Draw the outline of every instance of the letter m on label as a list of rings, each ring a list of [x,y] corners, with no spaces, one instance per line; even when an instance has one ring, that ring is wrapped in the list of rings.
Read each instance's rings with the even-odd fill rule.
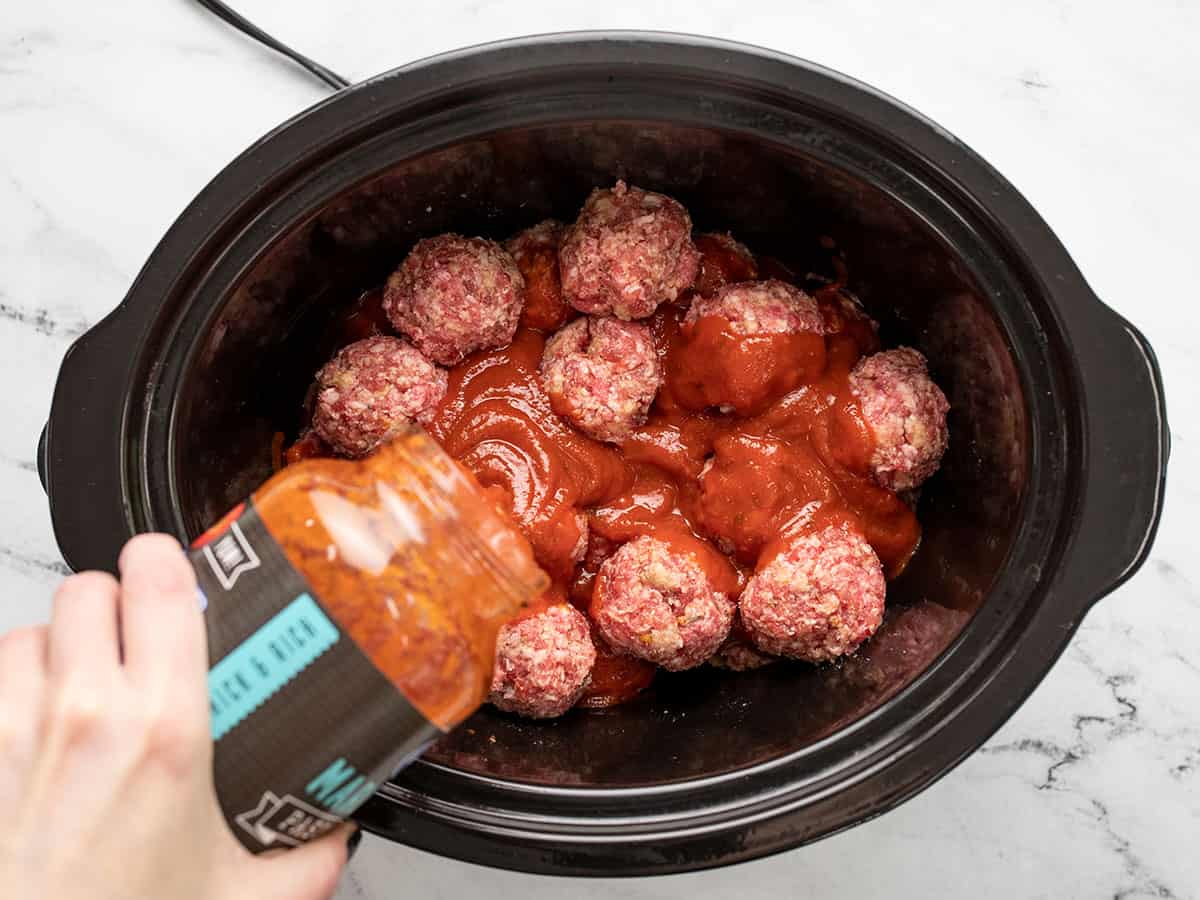
[[[338,758],[307,785],[306,791],[320,802],[324,803],[345,784],[357,775],[355,768],[347,763],[344,758]]]

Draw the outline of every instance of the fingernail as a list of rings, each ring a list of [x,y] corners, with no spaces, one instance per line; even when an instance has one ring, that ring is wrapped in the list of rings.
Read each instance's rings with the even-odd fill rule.
[[[362,828],[356,828],[347,840],[347,861],[352,859],[361,842],[362,836]]]

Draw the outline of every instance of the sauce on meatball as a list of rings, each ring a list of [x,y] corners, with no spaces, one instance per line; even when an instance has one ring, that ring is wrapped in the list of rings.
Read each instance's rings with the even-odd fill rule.
[[[825,361],[824,321],[816,300],[796,287],[774,280],[760,282],[746,282],[725,286],[709,297],[697,297],[678,326],[678,335],[667,363],[674,397],[688,409],[699,410],[711,407],[741,415],[751,415],[822,372]]]
[[[700,255],[698,275],[693,286],[694,293],[705,297],[712,296],[721,288],[731,284],[757,280],[759,276],[758,262],[748,247],[725,232],[698,235],[693,241]],[[690,302],[691,295],[684,295]]]
[[[395,304],[425,284],[430,316],[448,314],[483,265],[508,273],[489,287],[505,325],[483,320],[475,300],[439,331],[438,359],[457,357],[433,406],[412,414],[518,524],[555,588],[529,618],[559,608],[538,627],[514,622],[505,671],[497,670],[497,705],[527,716],[555,715],[569,704],[597,707],[628,701],[651,682],[657,668],[684,669],[704,663],[745,671],[786,656],[817,663],[854,651],[877,626],[888,580],[901,574],[921,538],[911,491],[936,468],[945,447],[945,401],[915,350],[880,351],[878,328],[845,285],[843,268],[836,281],[802,280],[780,260],[756,256],[729,235],[700,235],[693,243],[688,213],[672,199],[620,184],[592,194],[574,225],[541,222],[500,246],[449,235],[420,242],[390,282],[383,306],[398,330],[417,340]],[[388,326],[360,302],[347,322],[346,335],[407,342],[374,334]],[[344,442],[331,447],[315,425],[284,456],[352,452]],[[584,650],[580,621],[590,629],[591,658]]]
[[[521,232],[505,243],[505,248],[514,258],[525,284],[525,300],[520,316],[520,326],[551,333],[579,314],[563,298],[559,267],[559,249],[565,227],[560,221],[549,219]]]

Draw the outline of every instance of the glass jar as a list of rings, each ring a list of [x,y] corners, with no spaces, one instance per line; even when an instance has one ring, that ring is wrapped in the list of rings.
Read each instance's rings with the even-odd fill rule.
[[[423,432],[414,428],[363,460],[309,459],[281,470],[193,545],[192,558],[207,605],[211,666],[209,680],[218,793],[234,831],[252,851],[304,842],[351,813],[386,779],[440,735],[468,717],[488,697],[497,630],[549,587],[525,539],[483,493],[476,481]]]

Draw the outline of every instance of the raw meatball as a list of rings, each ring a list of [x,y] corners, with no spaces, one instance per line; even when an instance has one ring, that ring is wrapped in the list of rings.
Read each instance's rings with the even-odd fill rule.
[[[737,672],[749,671],[763,667],[777,661],[777,657],[764,653],[755,646],[746,632],[739,613],[735,614],[732,627],[728,636],[707,663],[712,666]]]
[[[699,254],[691,239],[691,220],[684,207],[669,197],[627,186],[620,180],[612,190],[595,190],[587,200],[576,222],[568,230],[559,251],[562,290],[568,303],[584,313],[613,315],[624,320],[648,318],[662,302],[671,301],[692,285],[698,272]]]
[[[815,300],[802,290],[778,280],[759,281],[726,285],[710,297],[698,297],[691,306],[684,320],[685,324],[691,324],[704,317],[717,316],[727,320],[733,333],[748,336],[775,334],[798,334],[804,332],[820,335],[824,333],[824,320]]]
[[[365,456],[415,422],[426,423],[447,390],[447,372],[431,364],[414,346],[402,339],[386,336],[375,336],[358,341],[346,347],[317,373],[313,428],[338,454],[350,457]]]
[[[498,708],[532,718],[549,718],[563,714],[575,704],[589,683],[596,655],[586,617],[569,604],[559,603],[533,615],[503,627],[498,634],[490,700]]]
[[[524,282],[516,263],[508,252],[492,241],[447,234],[419,241],[386,283],[383,303],[386,314],[395,328],[408,336],[418,348],[432,360],[443,365],[453,365],[474,350],[498,348],[512,341],[523,304]]]
[[[724,594],[714,590],[695,556],[673,551],[669,544],[646,535],[624,545],[599,568],[590,612],[601,634],[616,651],[652,662],[673,672],[700,665],[716,651],[729,632],[735,606]]]
[[[878,628],[882,619],[886,587],[880,560],[861,535],[845,527],[832,527],[791,540],[784,550],[759,567],[739,599],[739,612],[749,637],[764,652],[814,662],[824,662],[852,652]]]
[[[694,292],[702,296],[710,296],[726,285],[758,279],[758,266],[752,253],[746,246],[728,234],[714,233],[700,235],[695,238],[695,243],[700,255],[699,273],[694,284]]]
[[[583,562],[589,547],[589,525],[587,515],[582,511],[576,511],[575,521],[578,532],[578,537],[572,549],[570,560],[576,564]]]
[[[505,247],[515,260],[525,282],[525,298],[520,320],[522,326],[548,332],[558,328],[578,313],[563,300],[559,271],[558,252],[565,226],[556,220],[548,219],[518,234],[505,243]]]
[[[686,409],[699,410],[711,407],[745,416],[753,414],[824,371],[826,350],[823,318],[815,300],[799,289],[779,280],[737,283],[721,288],[713,295],[696,297],[684,318],[681,330],[683,340],[672,348],[668,367],[671,373],[670,393]]]
[[[588,542],[583,559],[584,567],[593,571],[597,571],[600,565],[614,554],[619,549],[620,544],[594,531],[588,531]]]
[[[613,318],[588,316],[571,323],[560,330],[546,343],[540,369],[544,386],[555,410],[584,433],[599,441],[620,442],[645,421],[650,406],[662,382],[663,374],[650,329],[643,324],[623,322]]]
[[[876,353],[880,348],[878,333],[878,324],[869,316],[856,296],[840,285],[829,285],[817,291],[815,295],[824,320],[825,332],[829,336],[842,334],[847,335],[853,339],[863,354]]]
[[[860,361],[851,372],[849,382],[850,388],[874,437],[875,444],[870,460],[872,475],[881,486],[894,491],[906,491],[918,486],[937,470],[948,442],[946,418],[949,405],[943,393],[928,375],[925,357],[914,349],[903,347],[874,354]]]

